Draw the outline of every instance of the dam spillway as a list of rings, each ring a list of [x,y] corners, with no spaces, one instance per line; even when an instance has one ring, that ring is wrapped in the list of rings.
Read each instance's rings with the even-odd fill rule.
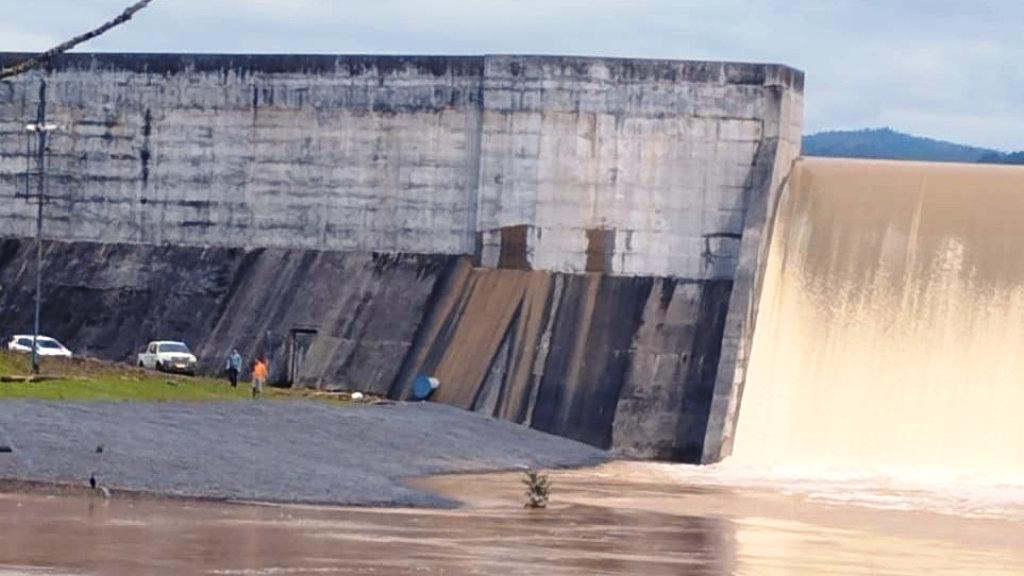
[[[954,470],[962,473],[1024,473],[1024,262],[1019,253],[1024,241],[1024,169],[1017,167],[804,158],[797,161],[782,195],[768,249],[750,362],[740,403],[732,459],[748,463],[865,468],[909,471]]]
[[[1016,219],[1022,207],[1020,170],[1002,167],[800,159],[803,75],[782,65],[509,55],[453,57],[70,54],[0,85],[0,330],[5,336],[30,327],[34,277],[34,207],[18,195],[33,180],[31,147],[23,127],[42,113],[65,129],[52,135],[47,163],[51,198],[44,208],[43,330],[83,354],[124,361],[155,337],[185,339],[200,354],[203,371],[215,374],[230,346],[271,356],[272,379],[297,385],[368,391],[405,399],[416,374],[434,374],[443,381],[435,399],[642,458],[712,462],[728,457],[748,462],[1018,470],[1022,453],[1018,353],[1022,300]],[[0,65],[23,57],[0,53]]]

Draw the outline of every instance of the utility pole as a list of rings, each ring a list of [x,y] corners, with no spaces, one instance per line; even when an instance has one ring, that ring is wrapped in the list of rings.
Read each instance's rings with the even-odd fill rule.
[[[39,373],[38,337],[39,333],[41,302],[42,251],[42,237],[43,205],[47,200],[47,195],[45,191],[45,158],[47,150],[47,133],[59,129],[57,125],[45,123],[45,81],[40,88],[40,100],[37,116],[37,122],[24,126],[27,133],[36,133],[38,142],[37,157],[37,191],[35,195],[31,194],[28,163],[30,162],[28,151],[30,147],[26,148],[26,184],[25,197],[30,200],[34,200],[36,204],[36,273],[34,327],[32,349],[32,368],[34,375]]]

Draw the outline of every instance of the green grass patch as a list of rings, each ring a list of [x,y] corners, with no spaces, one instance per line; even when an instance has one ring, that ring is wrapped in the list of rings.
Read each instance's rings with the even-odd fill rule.
[[[240,382],[237,388],[230,387],[228,381],[202,377],[191,377],[167,374],[90,359],[42,359],[39,380],[31,379],[31,365],[29,356],[0,351],[0,399],[26,398],[52,400],[97,401],[107,400],[168,401],[246,400],[251,398],[250,382]],[[263,395],[264,399],[287,398],[300,398],[304,396],[302,392],[264,387]]]

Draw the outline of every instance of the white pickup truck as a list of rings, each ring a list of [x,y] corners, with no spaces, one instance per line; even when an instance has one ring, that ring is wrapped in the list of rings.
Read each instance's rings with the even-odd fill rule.
[[[174,372],[192,375],[196,374],[197,364],[197,359],[183,342],[173,341],[153,341],[148,344],[145,352],[138,354],[137,359],[138,366],[168,372]]]

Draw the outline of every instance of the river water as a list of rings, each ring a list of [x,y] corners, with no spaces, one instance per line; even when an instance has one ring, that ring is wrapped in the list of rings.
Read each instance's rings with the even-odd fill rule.
[[[959,509],[937,506],[938,501],[950,502],[933,489],[934,498],[858,480],[844,484],[773,482],[734,470],[614,462],[598,469],[552,473],[554,489],[551,507],[541,511],[523,510],[518,474],[455,476],[418,480],[413,483],[459,499],[466,505],[457,510],[353,509],[209,503],[17,493],[0,494],[0,575],[148,575],[516,574],[773,575],[861,574],[868,575],[937,574],[983,575],[1024,574],[1024,513],[1019,506],[994,507],[989,493],[987,514],[978,514],[961,499]],[[827,499],[828,494],[860,494],[860,500]]]

